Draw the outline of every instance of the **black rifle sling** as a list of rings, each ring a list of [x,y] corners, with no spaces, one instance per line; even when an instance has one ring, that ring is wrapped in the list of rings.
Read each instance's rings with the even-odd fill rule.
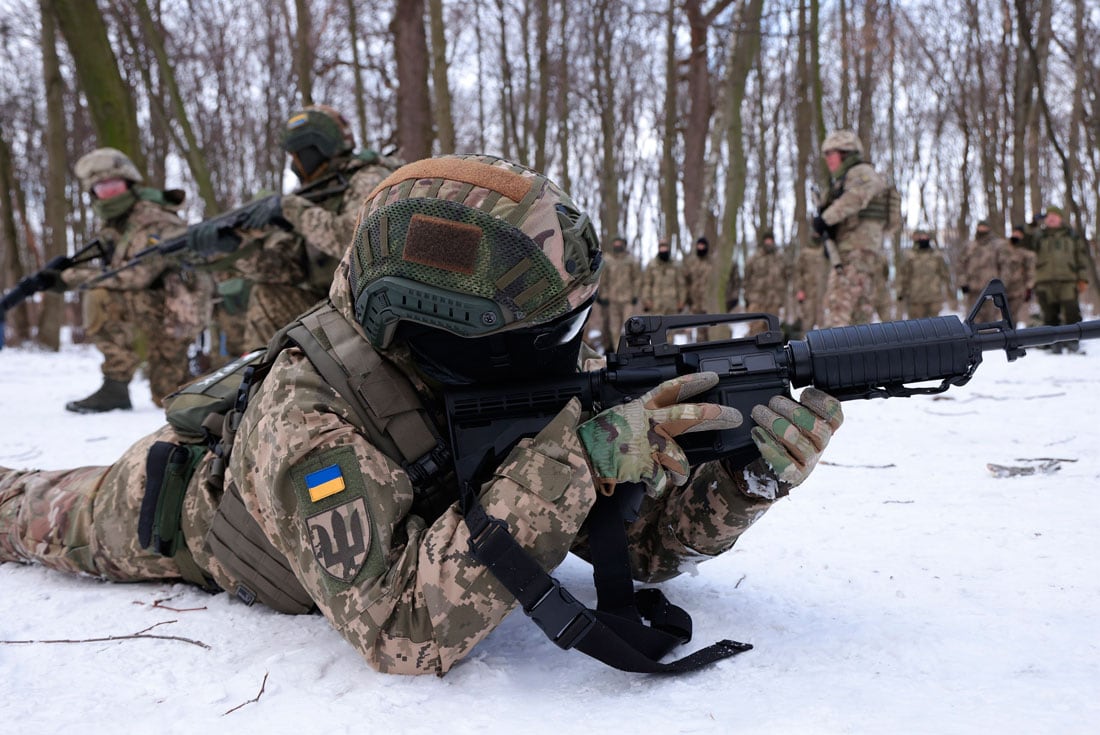
[[[751,645],[725,639],[668,664],[658,660],[676,645],[690,640],[690,619],[683,610],[669,603],[657,589],[644,589],[633,594],[622,509],[611,499],[600,496],[589,518],[594,574],[604,580],[597,585],[598,595],[608,596],[617,610],[601,609],[594,611],[579,602],[512,537],[505,522],[486,513],[471,482],[461,489],[461,508],[470,533],[470,550],[515,597],[526,615],[558,646],[567,650],[573,648],[618,670],[639,673],[685,673],[751,649]],[[650,618],[655,627],[644,626],[639,616]],[[623,603],[633,595],[637,604]],[[594,543],[595,536],[605,537]]]

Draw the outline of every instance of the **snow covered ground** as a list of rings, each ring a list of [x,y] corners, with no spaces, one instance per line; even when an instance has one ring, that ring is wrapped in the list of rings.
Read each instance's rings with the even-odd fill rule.
[[[669,597],[692,613],[697,629],[690,650],[725,637],[752,642],[756,649],[695,674],[674,678],[623,674],[551,645],[521,613],[514,614],[446,678],[375,674],[320,616],[285,617],[180,585],[115,585],[12,564],[0,564],[0,722],[7,733],[197,732],[460,733],[514,732],[537,735],[577,732],[714,733],[1100,733],[1100,342],[1091,343],[1087,356],[1053,355],[1036,349],[1014,364],[990,352],[971,384],[938,397],[847,402],[846,421],[808,483],[777,504],[729,553],[666,585]],[[128,445],[163,422],[142,380],[131,386],[135,410],[85,417],[63,411],[65,401],[85,396],[99,385],[98,353],[89,346],[66,346],[60,354],[14,349],[0,350],[0,466],[50,468],[109,463]],[[571,557],[556,574],[568,587],[591,602],[589,568]],[[1047,457],[1062,460],[1051,473],[996,478],[986,464],[1039,468]],[[177,639],[106,638],[143,632]]]

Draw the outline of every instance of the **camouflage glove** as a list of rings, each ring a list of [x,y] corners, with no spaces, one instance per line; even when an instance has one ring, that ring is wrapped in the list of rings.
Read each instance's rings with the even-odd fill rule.
[[[840,401],[811,386],[803,391],[798,402],[784,396],[774,396],[766,406],[756,405],[750,414],[757,425],[750,432],[763,460],[751,463],[744,472],[749,494],[773,499],[788,493],[790,489],[804,482],[815,466],[833,434],[844,421]]]
[[[660,497],[670,485],[679,486],[687,481],[690,470],[686,455],[673,438],[683,433],[734,428],[743,424],[742,414],[734,408],[713,404],[681,403],[684,399],[705,392],[718,383],[718,375],[712,372],[703,372],[683,376],[663,382],[636,400],[605,410],[578,428],[578,434],[588,454],[600,488],[605,495],[612,495],[618,482],[643,483],[649,496]]]

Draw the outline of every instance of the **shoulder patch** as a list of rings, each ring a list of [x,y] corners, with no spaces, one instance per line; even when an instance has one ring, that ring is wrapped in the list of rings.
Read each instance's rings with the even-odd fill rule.
[[[376,576],[384,570],[382,553],[371,515],[371,500],[354,448],[346,446],[318,452],[291,469],[291,476],[298,499],[297,506],[309,538],[310,547],[321,570],[323,583],[331,594],[344,590],[362,576]]]
[[[153,233],[148,235],[146,243],[146,247],[154,247],[160,244],[161,240],[161,236],[157,233]]]

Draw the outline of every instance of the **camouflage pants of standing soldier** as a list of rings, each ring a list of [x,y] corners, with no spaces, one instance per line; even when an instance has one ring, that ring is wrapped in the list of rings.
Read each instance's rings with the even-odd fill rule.
[[[843,252],[842,258],[844,265],[843,269],[834,269],[829,273],[824,300],[825,312],[825,327],[834,327],[868,323],[872,321],[879,292],[879,280],[881,276],[881,258],[871,250],[854,249]]]
[[[746,305],[745,313],[763,313],[779,315],[783,304],[777,300],[770,301],[757,301]],[[756,320],[751,323],[747,336],[751,336],[766,331],[767,323],[761,320]]]
[[[617,346],[626,320],[635,315],[637,306],[631,301],[622,301],[610,300],[606,307],[607,338],[604,340],[607,351],[613,351]]]

